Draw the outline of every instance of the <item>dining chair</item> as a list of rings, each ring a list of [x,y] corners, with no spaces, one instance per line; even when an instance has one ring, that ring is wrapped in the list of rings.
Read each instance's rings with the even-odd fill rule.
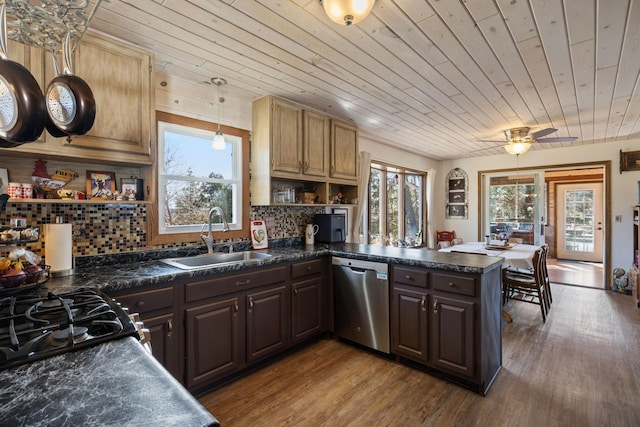
[[[436,231],[436,240],[437,248],[440,249],[448,247],[454,244],[452,242],[455,238],[455,232],[453,231]]]
[[[550,308],[548,293],[548,288],[545,284],[542,259],[543,255],[543,249],[539,248],[534,252],[533,261],[533,275],[523,274],[504,269],[502,274],[503,284],[503,304],[506,304],[511,299],[534,304],[539,305],[541,311],[543,322],[545,322]]]

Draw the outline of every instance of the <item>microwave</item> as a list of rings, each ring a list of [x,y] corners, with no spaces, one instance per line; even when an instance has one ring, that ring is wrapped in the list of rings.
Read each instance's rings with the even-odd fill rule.
[[[314,214],[314,222],[318,227],[318,231],[315,237],[315,241],[321,243],[341,243],[345,242],[347,233],[346,226],[346,216],[343,214]]]

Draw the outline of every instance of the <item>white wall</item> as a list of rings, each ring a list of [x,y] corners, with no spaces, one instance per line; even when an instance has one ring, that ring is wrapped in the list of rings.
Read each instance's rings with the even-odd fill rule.
[[[611,161],[611,199],[612,267],[620,267],[626,270],[631,266],[633,241],[632,232],[632,206],[640,203],[638,183],[640,179],[640,171],[630,171],[619,174],[619,151],[633,151],[640,150],[640,139],[635,139],[611,143],[584,145],[551,149],[533,149],[518,158],[519,167],[540,167],[554,165],[567,165],[586,162]],[[511,168],[516,169],[516,156],[504,154],[491,156],[440,162],[436,187],[436,197],[445,204],[445,178],[449,171],[457,166],[462,169],[469,175],[469,218],[465,220],[451,219],[444,219],[444,206],[442,210],[442,222],[437,222],[444,229],[452,229],[466,241],[476,241],[478,237],[478,171]],[[622,215],[622,222],[615,222],[616,215]]]

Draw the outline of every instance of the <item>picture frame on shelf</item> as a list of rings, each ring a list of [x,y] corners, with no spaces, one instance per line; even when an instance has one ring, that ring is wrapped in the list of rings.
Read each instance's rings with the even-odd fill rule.
[[[0,168],[0,194],[7,194],[8,192],[8,187],[9,181],[8,174],[8,170],[4,168]]]
[[[87,199],[107,200],[111,198],[116,189],[116,178],[114,172],[92,171],[87,170],[86,175],[86,179]]]
[[[144,180],[132,177],[130,178],[121,178],[121,182],[120,191],[124,200],[144,200],[144,186],[143,181]]]

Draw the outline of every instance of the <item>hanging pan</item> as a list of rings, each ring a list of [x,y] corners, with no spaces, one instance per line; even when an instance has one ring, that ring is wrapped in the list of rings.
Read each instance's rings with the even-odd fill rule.
[[[67,133],[59,129],[54,123],[51,117],[53,115],[49,112],[57,100],[49,100],[49,90],[47,93],[46,105],[47,104],[46,127],[48,133],[55,137],[64,137],[68,135]],[[61,74],[59,70],[58,62],[56,58],[55,46],[52,46],[52,58],[54,67],[55,75],[58,76]]]
[[[53,126],[58,129],[58,134],[69,135],[82,135],[88,132],[94,124],[96,112],[95,100],[89,85],[80,77],[73,75],[72,69],[70,44],[71,32],[66,35],[63,52],[63,72],[56,77],[50,82],[46,91],[46,109]]]
[[[8,59],[6,41],[6,6],[3,2],[0,12],[0,147],[11,147],[27,142],[35,141],[42,133],[45,127],[46,115],[46,107],[42,92],[37,82],[30,72],[22,65]]]

